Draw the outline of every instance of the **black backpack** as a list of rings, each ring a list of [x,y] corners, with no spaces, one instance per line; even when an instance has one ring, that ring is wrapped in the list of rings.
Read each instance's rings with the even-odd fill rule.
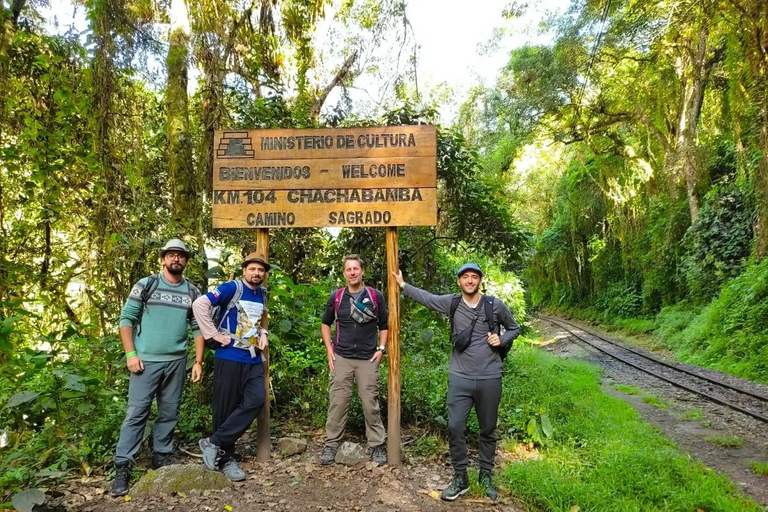
[[[494,309],[494,305],[495,297],[486,295],[482,297],[485,318],[488,319],[490,330],[491,333],[500,334],[500,326],[497,322],[493,311]],[[450,332],[453,333],[454,317],[455,313],[462,298],[461,294],[455,294],[452,299],[450,307],[450,312],[449,316],[450,322]],[[511,349],[513,343],[510,343],[506,346],[493,347],[494,350],[498,351],[503,362],[505,360]]]
[[[159,274],[154,274],[148,277],[147,282],[140,295],[141,306],[137,316],[135,332],[137,336],[141,331],[141,323],[144,312],[148,309],[147,303],[156,289],[158,288],[159,282]],[[199,292],[196,288],[192,286],[188,279],[186,280],[187,286],[187,292],[193,303],[199,296]],[[190,305],[187,316],[189,323],[193,317],[193,312]]]

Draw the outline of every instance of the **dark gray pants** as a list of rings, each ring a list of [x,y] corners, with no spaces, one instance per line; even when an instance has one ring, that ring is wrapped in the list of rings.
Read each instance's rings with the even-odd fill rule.
[[[494,466],[497,437],[495,433],[501,396],[501,378],[485,380],[475,380],[462,378],[455,375],[449,375],[447,399],[448,415],[449,442],[452,464],[455,472],[465,472],[469,463],[465,434],[468,417],[473,404],[477,415],[480,429],[479,450],[479,460],[480,468],[491,471]]]
[[[175,361],[161,362],[144,361],[144,371],[140,373],[131,373],[130,379],[128,403],[125,420],[122,425],[114,459],[116,464],[135,463],[135,458],[140,449],[153,398],[157,395],[158,413],[152,431],[153,435],[152,446],[154,452],[166,454],[173,452],[173,431],[177,422],[181,396],[186,372],[186,356]]]
[[[265,389],[263,363],[254,364],[237,362],[221,359],[215,359],[212,407],[213,433],[210,437],[210,442],[220,447],[225,453],[219,458],[219,467],[235,456],[235,443],[246,431],[258,416],[265,404],[266,393]]]

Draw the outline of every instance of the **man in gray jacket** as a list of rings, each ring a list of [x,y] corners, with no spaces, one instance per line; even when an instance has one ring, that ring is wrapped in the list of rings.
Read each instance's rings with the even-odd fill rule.
[[[462,294],[435,295],[405,283],[401,273],[393,274],[406,296],[425,306],[451,318],[451,339],[464,338],[465,344],[454,342],[450,360],[447,398],[449,443],[454,475],[451,485],[442,491],[442,499],[452,501],[468,491],[469,485],[467,471],[468,461],[465,433],[468,416],[474,404],[480,426],[479,454],[480,471],[479,482],[491,499],[498,499],[498,494],[492,481],[496,447],[496,427],[502,387],[501,382],[503,358],[514,340],[520,333],[520,328],[505,305],[498,299],[482,295],[479,290],[483,274],[478,264],[466,263],[457,271],[457,282]],[[507,330],[501,335],[497,331],[500,324]]]

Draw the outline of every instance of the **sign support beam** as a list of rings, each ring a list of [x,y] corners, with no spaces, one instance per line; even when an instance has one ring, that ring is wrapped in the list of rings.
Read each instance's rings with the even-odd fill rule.
[[[386,234],[387,274],[388,278],[388,308],[389,312],[388,321],[389,332],[387,344],[387,351],[389,355],[388,378],[388,418],[387,457],[389,466],[399,466],[401,462],[401,413],[400,402],[401,392],[399,331],[400,327],[400,288],[392,273],[399,270],[398,253],[398,235],[396,227],[386,227]]]
[[[257,421],[257,462],[265,462],[269,461],[271,453],[270,426],[270,387],[269,364],[269,346],[262,353],[264,374],[265,402]],[[256,234],[256,252],[261,252],[268,261],[269,257],[269,230],[264,228],[258,228]],[[262,324],[263,327],[268,328],[268,315]],[[263,283],[266,287],[267,279],[266,275]]]

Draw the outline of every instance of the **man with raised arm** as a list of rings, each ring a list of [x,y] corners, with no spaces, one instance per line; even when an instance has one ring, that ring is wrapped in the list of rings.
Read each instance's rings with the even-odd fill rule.
[[[152,468],[178,463],[173,451],[173,431],[176,425],[186,370],[188,334],[190,327],[194,333],[195,363],[192,369],[192,382],[199,382],[202,378],[204,342],[192,313],[192,303],[200,294],[199,290],[182,276],[190,253],[181,239],[170,239],[160,250],[162,272],[141,279],[133,287],[120,315],[120,333],[130,377],[128,403],[125,419],[122,425],[114,459],[116,472],[111,491],[112,496],[127,495],[132,469],[141,445],[153,398],[157,396],[158,414],[152,429]]]
[[[243,435],[260,413],[265,404],[265,389],[263,363],[261,353],[268,345],[268,333],[265,328],[268,297],[267,291],[262,284],[270,267],[263,254],[255,252],[248,255],[242,263],[243,278],[223,283],[213,291],[201,296],[193,305],[194,313],[203,335],[208,343],[215,347],[213,394],[212,401],[212,435],[199,441],[204,463],[209,470],[220,469],[230,481],[242,481],[247,476],[238,463],[235,453],[235,443]]]
[[[495,461],[496,441],[495,433],[502,388],[502,363],[513,341],[520,333],[520,328],[507,308],[501,300],[479,293],[483,274],[478,264],[468,263],[461,266],[457,273],[457,284],[461,290],[460,294],[435,295],[404,282],[402,272],[392,273],[406,296],[437,312],[449,317],[451,324],[451,335],[452,350],[449,367],[449,375],[447,396],[449,443],[454,475],[452,482],[441,494],[442,499],[452,501],[468,491],[469,485],[467,470],[468,461],[465,433],[468,416],[474,405],[480,428],[479,451],[479,482],[490,499],[497,500],[498,494],[491,479]],[[499,326],[503,326],[506,330],[501,336]]]
[[[330,401],[326,426],[326,441],[320,460],[323,465],[334,464],[337,449],[344,434],[354,382],[356,383],[365,418],[367,442],[371,450],[371,458],[378,465],[386,464],[386,436],[378,402],[379,384],[379,365],[385,353],[388,334],[388,311],[386,302],[381,292],[370,287],[366,287],[363,282],[364,269],[362,259],[357,255],[348,255],[343,260],[343,271],[347,286],[330,293],[322,319],[321,335],[326,348],[331,378],[329,395]],[[336,327],[335,338],[331,334],[331,327],[334,323]]]

